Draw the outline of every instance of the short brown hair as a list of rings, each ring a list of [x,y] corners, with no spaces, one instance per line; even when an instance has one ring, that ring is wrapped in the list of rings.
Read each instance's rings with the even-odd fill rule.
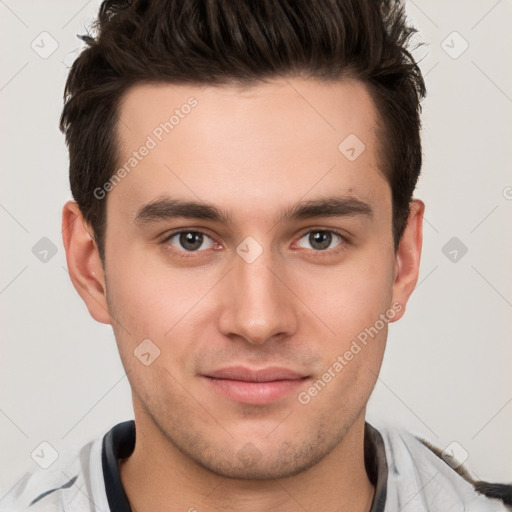
[[[71,67],[64,92],[65,103],[60,122],[69,150],[71,191],[85,219],[92,228],[100,256],[104,262],[104,239],[106,223],[106,201],[96,198],[93,191],[112,178],[118,163],[118,141],[116,135],[119,102],[130,87],[140,83],[163,82],[173,84],[230,84],[251,85],[267,79],[294,76],[330,81],[351,77],[367,85],[382,121],[377,130],[380,145],[381,171],[389,182],[392,193],[394,243],[397,248],[406,224],[412,197],[422,165],[420,103],[426,93],[423,77],[407,46],[415,28],[407,25],[403,3],[398,0],[107,0],[102,3],[95,25],[96,37],[82,36],[88,44]]]

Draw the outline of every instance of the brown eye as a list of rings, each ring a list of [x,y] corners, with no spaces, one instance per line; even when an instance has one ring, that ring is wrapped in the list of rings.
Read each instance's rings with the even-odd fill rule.
[[[168,243],[177,250],[189,252],[196,252],[200,249],[207,249],[213,247],[213,242],[210,237],[209,237],[203,233],[194,231],[181,231],[173,234],[164,241]],[[205,243],[207,247],[203,247]]]
[[[301,238],[299,242],[299,246],[308,249],[310,248],[316,251],[326,251],[324,250],[335,248],[341,245],[344,241],[342,236],[332,231],[326,230],[315,230],[307,233]],[[301,243],[302,240],[306,240],[306,243],[310,245],[310,247],[305,247]],[[331,248],[331,244],[338,239],[338,243]]]

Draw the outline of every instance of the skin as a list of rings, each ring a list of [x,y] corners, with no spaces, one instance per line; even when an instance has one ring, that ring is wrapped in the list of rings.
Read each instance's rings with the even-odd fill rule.
[[[368,511],[375,491],[365,472],[363,456],[365,409],[379,372],[387,339],[387,324],[306,406],[296,399],[299,392],[308,390],[350,347],[355,338],[395,304],[402,308],[391,321],[399,320],[417,280],[422,240],[423,203],[415,199],[398,251],[393,249],[391,189],[380,171],[375,128],[378,116],[366,86],[355,81],[331,84],[296,78],[280,79],[248,88],[160,85],[137,85],[126,93],[120,107],[120,166],[160,123],[193,96],[199,103],[107,196],[106,263],[104,269],[91,233],[73,200],[65,204],[63,214],[64,242],[71,279],[95,320],[112,325],[121,357],[131,385],[137,433],[135,452],[120,464],[121,479],[133,508],[139,512],[171,510],[246,511]],[[283,366],[310,376],[296,389],[272,404],[243,404],[218,393],[201,374],[230,365],[253,367]],[[212,204],[232,215],[229,223],[179,218],[137,225],[134,218],[141,206],[164,195]],[[359,214],[288,221],[279,221],[281,211],[298,202],[335,195],[358,199],[371,207],[372,215]],[[206,232],[201,249],[192,252],[179,243],[179,236],[163,241],[177,229]],[[349,161],[337,147],[351,133],[365,143],[365,150],[355,161]],[[143,339],[150,339],[160,350],[159,357],[146,367],[133,353]],[[263,252],[250,264],[236,253],[237,246],[249,235],[259,243]],[[338,230],[343,239],[334,234],[327,249],[320,249],[308,235],[316,230]]]

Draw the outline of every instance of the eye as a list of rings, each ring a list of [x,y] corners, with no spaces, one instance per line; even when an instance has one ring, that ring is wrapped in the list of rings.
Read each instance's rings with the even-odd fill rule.
[[[333,231],[327,230],[313,230],[302,236],[298,243],[300,247],[308,249],[311,248],[316,251],[323,251],[334,248],[339,248],[345,241],[343,236]],[[338,244],[331,248],[332,241],[338,241]],[[303,245],[303,240],[311,246],[309,247]]]
[[[167,243],[179,251],[192,252],[197,252],[201,249],[208,249],[213,247],[215,243],[211,238],[204,233],[197,231],[183,231],[179,232],[176,232],[167,237],[162,243]]]

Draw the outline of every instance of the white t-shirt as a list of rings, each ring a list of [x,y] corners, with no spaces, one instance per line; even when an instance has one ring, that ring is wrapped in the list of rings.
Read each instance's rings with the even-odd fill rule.
[[[375,488],[375,496],[369,512],[447,512],[452,511],[481,512],[504,512],[512,509],[503,503],[512,501],[512,485],[489,484],[486,492],[495,496],[502,495],[501,499],[488,497],[476,491],[474,485],[453,468],[457,465],[451,460],[445,461],[440,450],[426,445],[419,436],[405,430],[385,427],[375,428],[367,422],[365,428],[365,463],[369,478]],[[38,468],[20,481],[0,502],[0,512],[28,511],[35,512],[132,512],[122,485],[118,469],[118,460],[130,456],[135,445],[135,422],[131,420],[116,425],[104,435],[87,443],[74,455],[56,462],[46,470]]]

